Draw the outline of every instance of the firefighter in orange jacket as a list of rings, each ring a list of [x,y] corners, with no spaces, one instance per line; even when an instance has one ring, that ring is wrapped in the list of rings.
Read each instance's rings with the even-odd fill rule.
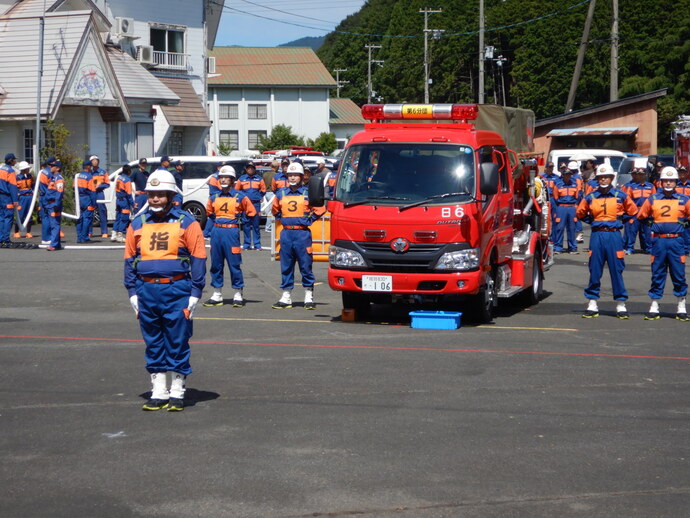
[[[192,316],[205,284],[206,254],[202,232],[198,222],[188,213],[173,205],[173,199],[178,190],[173,175],[165,170],[157,170],[150,174],[146,186],[149,209],[133,220],[127,231],[125,250],[124,281],[132,306],[138,318],[146,347],[146,367],[151,376],[152,390],[150,399],[143,405],[142,410],[154,411],[166,408],[170,411],[182,411],[186,377],[191,373],[189,340],[193,332]],[[167,372],[171,372],[171,384],[167,384]]]
[[[30,171],[31,166],[25,161],[21,161],[17,167],[19,171],[16,177],[17,182],[19,206],[18,207],[18,221],[15,225],[14,230],[14,237],[19,238],[20,236],[18,223],[24,221],[28,215],[31,204],[33,194],[34,180],[33,176]],[[32,224],[32,218],[29,218],[26,228],[25,238],[32,238],[31,230]]]
[[[658,302],[663,296],[667,273],[670,274],[673,285],[673,293],[678,300],[676,319],[683,321],[690,321],[687,314],[686,299],[688,286],[686,281],[683,230],[690,216],[690,197],[677,193],[678,171],[672,167],[665,167],[660,171],[659,181],[660,189],[648,198],[639,210],[638,220],[650,219],[652,224],[651,228],[653,240],[652,247],[652,275],[649,295],[652,301],[649,311],[645,316],[646,321],[660,318]]]
[[[222,288],[224,284],[224,265],[227,261],[230,272],[232,287],[235,291],[233,298],[233,307],[242,307],[245,303],[243,297],[244,282],[241,267],[242,261],[241,254],[239,224],[242,213],[250,217],[256,214],[254,206],[245,194],[234,189],[233,185],[236,179],[236,173],[232,166],[226,165],[221,167],[218,176],[220,191],[211,195],[207,203],[206,211],[211,225],[211,265],[210,269],[211,285],[214,289],[213,296],[202,304],[206,306],[222,306],[224,302],[222,292]]]
[[[690,181],[688,178],[688,169],[683,165],[679,165],[677,168],[679,179],[675,190],[680,194],[690,197]],[[690,223],[685,228],[683,233],[684,237],[684,251],[686,255],[690,255]]]
[[[79,197],[78,201],[80,209],[80,216],[76,225],[77,239],[77,243],[81,243],[90,242],[89,234],[93,220],[97,197],[95,184],[92,172],[92,162],[86,159],[83,163],[83,171],[76,175],[75,179],[77,186]]]
[[[582,317],[587,318],[599,317],[597,301],[600,297],[601,278],[604,264],[608,262],[614,300],[618,301],[616,309],[616,317],[623,319],[629,318],[625,303],[628,298],[622,275],[625,268],[623,240],[620,232],[623,226],[621,219],[624,215],[633,216],[637,215],[637,207],[628,195],[611,185],[616,174],[609,165],[603,164],[597,167],[596,178],[599,185],[598,189],[585,196],[577,208],[577,217],[591,224],[590,251],[589,266],[590,276],[588,285],[584,291],[585,298],[589,300],[587,308]]]
[[[291,292],[294,286],[294,274],[295,262],[299,265],[303,286],[305,290],[304,307],[310,310],[316,309],[313,292],[315,279],[312,269],[313,260],[312,253],[312,238],[309,226],[320,217],[309,204],[307,188],[302,184],[304,173],[303,165],[296,163],[291,163],[287,169],[287,178],[289,186],[278,190],[273,201],[272,212],[282,224],[283,228],[280,234],[280,240],[281,288],[283,293],[279,301],[272,305],[273,309],[286,309],[292,307]]]

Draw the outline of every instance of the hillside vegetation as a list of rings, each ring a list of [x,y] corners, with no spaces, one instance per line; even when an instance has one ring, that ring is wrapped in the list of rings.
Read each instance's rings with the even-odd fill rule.
[[[477,102],[479,0],[446,0],[437,3],[418,0],[369,0],[360,11],[343,20],[333,33],[327,36],[317,53],[328,69],[345,68],[340,78],[351,82],[342,88],[340,97],[349,97],[359,104],[367,102],[367,44],[382,45],[372,52],[372,58],[385,61],[384,66],[372,65],[372,88],[383,102],[421,102],[424,98],[424,64],[423,38],[424,16],[419,9],[442,9],[442,13],[430,14],[428,28],[445,31],[436,38],[430,38],[430,102]],[[501,67],[507,104],[533,109],[539,119],[564,112],[589,2],[580,0],[485,0],[486,35],[484,44],[495,47],[495,57],[501,55],[508,60],[500,67],[493,61],[486,61],[485,102],[503,103]],[[669,95],[659,100],[659,115],[662,132],[680,113],[690,113],[690,0],[620,0],[619,5],[619,97],[623,98],[667,87]],[[574,109],[609,102],[612,5],[610,0],[598,0]]]

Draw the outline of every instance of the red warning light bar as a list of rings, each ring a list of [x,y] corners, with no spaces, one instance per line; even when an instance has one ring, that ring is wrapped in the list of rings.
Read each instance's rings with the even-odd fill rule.
[[[475,120],[478,116],[479,107],[475,104],[395,104],[378,105],[367,104],[362,107],[362,115],[364,119],[371,120],[394,120],[407,119],[430,120]]]

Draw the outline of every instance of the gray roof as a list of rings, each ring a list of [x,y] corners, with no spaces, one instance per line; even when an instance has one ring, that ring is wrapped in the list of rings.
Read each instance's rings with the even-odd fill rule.
[[[107,54],[113,67],[118,82],[125,98],[129,101],[135,100],[155,104],[178,104],[181,98],[138,63],[128,54],[112,47],[106,47]]]
[[[111,23],[95,4],[90,0],[20,0],[7,10],[2,16],[10,17],[14,19],[21,17],[37,17],[42,16],[44,12],[44,7],[46,13],[57,12],[80,11],[92,11],[95,15],[99,26],[99,30],[107,30],[111,27]]]
[[[0,118],[19,118],[36,113],[38,62],[38,46],[39,18],[23,18],[13,19],[2,17],[0,21],[0,68],[3,72],[0,78],[0,83],[6,93],[0,96]],[[72,65],[77,50],[86,34],[91,16],[90,12],[81,11],[63,14],[48,14],[45,18],[45,32],[43,80],[41,84],[41,113],[45,116],[54,116],[59,103],[64,95],[65,81]]]

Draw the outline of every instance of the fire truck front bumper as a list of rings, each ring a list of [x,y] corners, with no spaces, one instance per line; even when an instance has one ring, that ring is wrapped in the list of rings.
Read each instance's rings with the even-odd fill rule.
[[[329,286],[334,290],[353,292],[359,292],[399,294],[442,295],[473,295],[478,293],[480,289],[480,271],[432,273],[368,272],[337,269],[330,267],[328,273]]]

